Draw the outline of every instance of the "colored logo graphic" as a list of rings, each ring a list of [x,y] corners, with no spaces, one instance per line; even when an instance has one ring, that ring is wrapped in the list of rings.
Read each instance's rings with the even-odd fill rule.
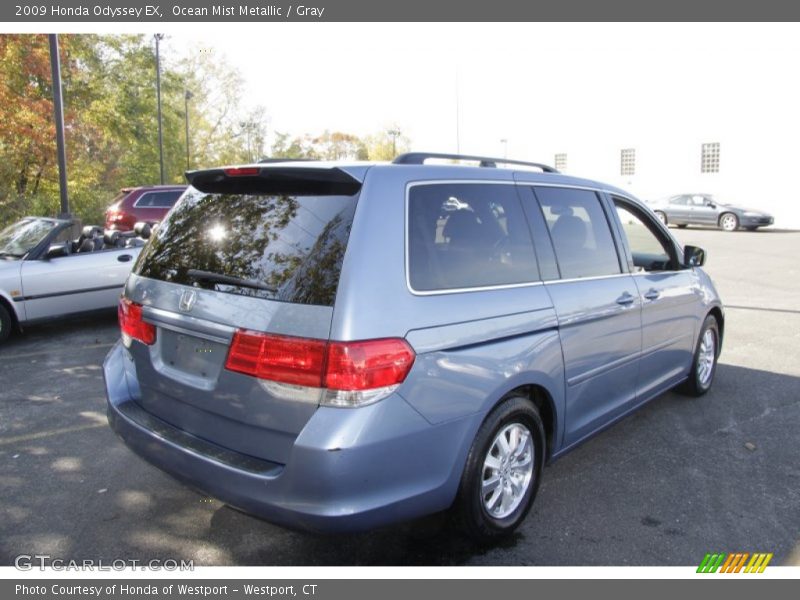
[[[727,554],[723,553],[707,553],[697,569],[696,573],[737,573],[741,572],[746,573],[763,573],[769,563],[773,557],[773,553],[731,553]]]

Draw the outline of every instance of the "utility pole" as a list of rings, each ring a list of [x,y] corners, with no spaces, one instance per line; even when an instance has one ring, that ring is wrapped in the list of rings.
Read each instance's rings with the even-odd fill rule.
[[[164,38],[164,34],[154,34],[155,41],[156,63],[157,107],[158,131],[159,154],[160,170],[160,183],[163,185],[165,181],[164,172],[163,143],[162,118],[161,99],[160,70],[160,50],[159,46],[160,42]]]
[[[508,140],[505,138],[501,138],[500,141],[504,148],[503,158],[505,159],[509,158],[507,156],[507,148]]]
[[[189,123],[188,102],[194,95],[187,89],[184,94],[185,104],[185,128],[186,150],[186,167],[187,171],[190,170],[190,146]]]
[[[65,142],[61,77],[59,47],[57,34],[49,34],[49,44],[52,78],[55,127],[56,131],[57,149],[59,172],[60,200],[60,218],[66,219],[71,218],[67,185],[66,155]]]
[[[392,138],[392,158],[395,158],[397,154],[396,151],[396,140],[402,132],[398,128],[394,128],[387,131],[388,135]]]

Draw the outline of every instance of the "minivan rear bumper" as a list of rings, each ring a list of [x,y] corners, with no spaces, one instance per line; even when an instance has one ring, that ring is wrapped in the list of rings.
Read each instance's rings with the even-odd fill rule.
[[[453,503],[471,439],[480,423],[479,415],[433,426],[396,394],[372,405],[356,409],[319,408],[296,439],[286,464],[273,463],[223,448],[182,431],[144,411],[136,401],[132,361],[121,343],[115,345],[104,362],[109,424],[129,448],[144,459],[183,482],[241,510],[287,527],[332,533],[364,530],[444,510]]]

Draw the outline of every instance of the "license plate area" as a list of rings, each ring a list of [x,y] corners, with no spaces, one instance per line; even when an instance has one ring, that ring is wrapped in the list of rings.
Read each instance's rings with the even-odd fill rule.
[[[191,379],[206,383],[197,387],[206,387],[209,382],[216,381],[227,357],[228,345],[213,341],[186,333],[160,327],[157,335],[160,354],[157,361],[157,365],[163,373],[182,380]]]

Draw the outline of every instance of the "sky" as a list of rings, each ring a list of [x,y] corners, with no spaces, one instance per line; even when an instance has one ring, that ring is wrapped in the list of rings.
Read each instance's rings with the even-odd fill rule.
[[[713,137],[738,122],[742,128],[778,127],[785,114],[793,114],[799,98],[795,74],[800,41],[798,26],[791,24],[398,24],[283,24],[196,26],[168,32],[175,53],[204,50],[223,55],[245,76],[248,101],[266,106],[271,129],[296,134],[321,132],[325,129],[368,134],[397,124],[416,149],[452,151],[514,156],[533,160],[535,153],[586,142],[589,137],[635,142],[642,138],[665,140],[700,130]]]

